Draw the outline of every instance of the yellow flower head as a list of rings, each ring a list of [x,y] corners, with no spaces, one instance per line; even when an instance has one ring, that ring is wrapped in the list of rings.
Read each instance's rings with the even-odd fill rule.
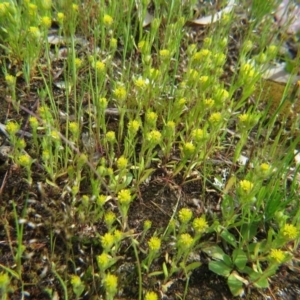
[[[206,139],[207,137],[207,132],[205,130],[201,129],[194,129],[192,132],[192,137],[197,141],[202,141]]]
[[[100,107],[103,109],[105,109],[107,107],[108,103],[106,98],[104,97],[100,97],[102,98],[99,98],[98,102]]]
[[[115,49],[117,46],[117,39],[115,38],[111,38],[110,41],[110,48]]]
[[[203,49],[197,52],[193,55],[192,59],[196,61],[201,61],[210,57],[211,55],[211,51],[207,49]]]
[[[103,252],[102,254],[96,257],[97,262],[98,266],[101,270],[105,270],[108,266],[109,264],[109,262],[111,258],[106,252]]]
[[[254,185],[253,184],[253,183],[247,180],[241,180],[240,183],[239,183],[242,190],[247,193],[251,191],[252,190]]]
[[[21,166],[27,167],[31,165],[32,161],[31,157],[27,154],[22,154],[24,155],[20,155],[18,159],[19,162]]]
[[[103,206],[105,203],[107,199],[107,196],[103,195],[99,195],[97,199],[97,201],[96,201],[99,206]]]
[[[274,261],[279,264],[280,264],[284,262],[286,255],[285,257],[285,252],[281,251],[283,250],[277,249],[272,249],[269,255],[270,259]]]
[[[215,101],[213,99],[209,98],[207,99],[205,99],[204,102],[205,106],[210,108],[214,106]]]
[[[123,233],[119,230],[115,230],[113,234],[114,234],[114,241],[117,242],[121,241],[123,237]]]
[[[111,249],[114,243],[114,236],[110,233],[105,233],[107,234],[103,234],[105,235],[101,237],[101,244],[104,249]]]
[[[145,220],[144,222],[144,226],[143,227],[145,231],[149,230],[151,228],[152,224],[153,223],[149,220]]]
[[[117,276],[111,274],[107,274],[104,279],[103,283],[106,290],[108,294],[113,295],[117,292],[118,279]]]
[[[108,212],[104,215],[104,220],[107,225],[110,226],[113,224],[116,219],[116,216],[114,212],[110,211]]]
[[[139,129],[140,125],[139,121],[135,120],[132,120],[128,122],[128,129],[130,133],[135,134],[136,134]]]
[[[147,134],[147,138],[150,143],[154,144],[158,144],[161,140],[161,134],[160,132],[156,130],[153,130]]]
[[[152,292],[147,292],[145,296],[145,300],[158,300],[158,297],[156,293],[151,291]]]
[[[57,13],[57,18],[58,22],[63,23],[63,22],[65,18],[65,17],[64,13],[60,12]]]
[[[0,273],[0,288],[4,290],[6,286],[10,283],[10,279],[7,273]]]
[[[110,15],[106,14],[105,14],[103,18],[103,23],[107,26],[111,26],[113,22],[113,19]]]
[[[40,37],[40,32],[38,28],[39,27],[32,26],[30,27],[29,28],[29,32],[31,36],[37,39]]]
[[[46,28],[50,28],[52,22],[51,21],[50,17],[46,16],[43,16],[41,19],[41,25]]]
[[[169,129],[174,130],[175,128],[175,122],[173,121],[169,121],[166,123],[166,127]]]
[[[221,113],[217,112],[213,113],[212,113],[209,118],[209,120],[212,124],[216,124],[220,122],[222,117]]]
[[[188,223],[191,219],[193,215],[192,211],[190,209],[186,208],[182,208],[179,212],[178,214],[180,222],[184,224]]]
[[[249,115],[245,113],[238,116],[240,122],[243,123],[247,123],[249,120]]]
[[[79,8],[79,6],[77,4],[73,3],[72,6],[72,10],[76,12],[78,12]]]
[[[12,75],[9,74],[5,75],[5,79],[6,83],[10,86],[13,86],[15,84],[16,80],[16,78]]]
[[[72,275],[71,278],[71,285],[74,287],[79,287],[82,283],[80,277],[76,275]]]
[[[115,132],[113,131],[109,131],[106,133],[106,137],[107,141],[111,142],[111,143],[115,141],[116,139]]]
[[[179,238],[177,243],[179,248],[183,249],[181,250],[186,250],[190,248],[193,244],[194,240],[193,239],[190,235],[191,234],[185,233],[183,234],[181,234]]]
[[[17,123],[13,121],[9,121],[6,125],[6,132],[7,130],[8,134],[13,135],[17,133],[20,128],[20,125]]]
[[[78,68],[81,67],[82,63],[82,60],[79,58],[75,58],[74,62],[76,67]]]
[[[184,144],[183,147],[183,153],[187,156],[188,156],[192,155],[195,151],[195,147],[193,143],[189,142],[188,142]]]
[[[294,225],[290,224],[285,224],[283,228],[282,227],[282,232],[283,236],[290,240],[291,240],[295,239],[298,235],[298,230]]]
[[[147,81],[140,77],[138,79],[134,80],[134,85],[138,88],[142,89],[146,87],[148,83]]]
[[[126,168],[128,163],[127,157],[126,159],[124,156],[120,156],[122,157],[119,157],[117,161],[117,165],[118,169],[122,170]]]
[[[170,54],[170,51],[166,49],[163,49],[159,51],[159,54],[161,58],[166,59],[164,58],[169,58]]]
[[[158,116],[155,112],[149,111],[146,114],[146,121],[151,124],[153,125],[155,124],[158,117]]]
[[[148,242],[148,246],[150,250],[151,251],[152,251],[156,252],[160,250],[161,244],[161,240],[157,237],[154,236],[153,238],[152,236]]]
[[[200,84],[204,84],[208,82],[209,77],[207,76],[200,76],[199,79]]]
[[[78,135],[79,131],[79,124],[76,122],[70,122],[69,124],[69,128],[72,134],[74,135]]]
[[[193,221],[193,227],[196,233],[201,233],[205,232],[208,227],[208,223],[206,221],[204,217],[199,217],[201,218],[195,218]]]
[[[262,163],[260,166],[260,170],[263,172],[268,172],[270,169],[270,165],[266,163]]]
[[[105,69],[105,63],[101,61],[96,61],[95,65],[95,69],[99,72],[103,72]]]
[[[31,127],[31,128],[36,129],[37,129],[37,128],[39,124],[39,123],[36,117],[32,116],[30,116],[29,119],[29,123]]]
[[[118,197],[117,197],[120,204],[123,205],[121,204],[127,205],[132,201],[132,197],[129,189],[125,189],[121,190],[118,194]]]
[[[55,140],[59,140],[60,139],[60,135],[59,135],[58,131],[54,130],[52,130],[50,134],[51,137]]]
[[[121,100],[125,100],[127,95],[126,89],[122,86],[118,86],[114,91],[114,97],[115,95],[116,99]]]

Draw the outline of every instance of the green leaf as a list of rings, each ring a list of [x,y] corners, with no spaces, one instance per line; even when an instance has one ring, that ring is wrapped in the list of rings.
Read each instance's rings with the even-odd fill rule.
[[[266,278],[262,278],[260,279],[257,281],[256,281],[253,283],[255,287],[260,288],[268,288],[269,286],[268,279]]]
[[[223,261],[212,261],[210,262],[209,263],[209,270],[221,276],[227,277],[229,276],[232,269],[226,265]]]
[[[233,262],[237,267],[239,270],[243,270],[245,267],[248,260],[246,253],[243,250],[239,249],[235,249],[233,252],[232,258]]]
[[[236,239],[234,235],[229,232],[228,230],[224,230],[223,232],[222,230],[221,236],[224,240],[235,248],[237,247]]]
[[[200,262],[194,262],[190,264],[185,267],[184,269],[186,273],[190,273],[189,272],[194,270],[202,265],[202,263]]]
[[[224,256],[226,255],[222,249],[218,246],[216,245],[212,245],[205,248],[203,248],[202,251],[204,252],[209,256],[215,259],[220,260],[224,260]]]
[[[235,275],[237,274],[232,274],[228,277],[227,282],[227,283],[231,292],[234,296],[237,296],[242,294],[244,290],[243,287],[243,282]]]
[[[253,223],[249,224],[244,224],[241,226],[241,230],[240,230],[242,238],[243,238],[243,242],[252,240],[254,236],[255,237],[257,233],[257,231],[258,223]]]

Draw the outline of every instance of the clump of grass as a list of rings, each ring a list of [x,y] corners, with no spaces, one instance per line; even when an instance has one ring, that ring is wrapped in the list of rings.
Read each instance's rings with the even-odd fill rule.
[[[192,254],[201,251],[210,257],[209,269],[226,278],[233,296],[242,294],[245,287],[267,288],[269,277],[275,274],[279,266],[291,259],[299,243],[299,205],[297,199],[298,183],[295,179],[288,185],[288,174],[293,166],[294,150],[300,139],[288,143],[281,130],[270,140],[276,116],[270,121],[266,112],[262,111],[259,97],[249,102],[249,97],[260,88],[261,76],[268,62],[276,57],[277,45],[266,46],[264,35],[261,44],[252,42],[253,27],[247,31],[247,38],[242,41],[234,77],[223,80],[228,54],[229,32],[235,21],[234,15],[225,15],[208,33],[201,43],[186,45],[184,60],[181,53],[185,40],[186,23],[191,17],[193,7],[175,0],[169,7],[165,1],[156,1],[154,18],[148,28],[143,28],[142,22],[147,8],[147,0],[135,7],[135,1],[128,0],[119,5],[112,1],[78,3],[42,1],[26,1],[18,7],[14,1],[0,3],[1,14],[8,23],[1,21],[1,42],[7,59],[16,64],[17,72],[13,76],[5,68],[7,91],[17,112],[24,110],[30,114],[31,142],[36,155],[32,157],[25,152],[26,144],[17,134],[22,124],[12,121],[7,122],[6,127],[14,151],[10,159],[25,169],[28,186],[34,185],[32,171],[37,161],[46,175],[45,184],[54,187],[60,186],[66,213],[65,222],[75,219],[76,227],[103,224],[103,231],[92,237],[99,251],[93,254],[88,266],[79,274],[71,256],[74,268],[67,276],[52,264],[53,272],[63,287],[65,296],[80,298],[84,292],[112,299],[129,283],[120,273],[120,268],[132,254],[137,264],[138,299],[157,299],[158,290],[152,285],[143,290],[144,283],[153,277],[162,282],[162,293],[168,292],[168,282],[181,273],[186,282],[183,298],[187,297],[189,280],[194,270],[201,266],[201,261],[191,261]],[[177,185],[179,191],[190,182],[200,180],[199,193],[203,198],[205,210],[200,216],[185,206],[181,192],[177,193],[177,202],[167,228],[152,228],[149,220],[138,233],[131,228],[128,220],[133,202],[142,201],[141,188],[159,168],[165,171],[162,179]],[[54,65],[47,33],[53,21],[59,25],[58,35],[68,46],[66,59],[63,63],[62,76],[66,88],[61,102],[52,91]],[[2,267],[0,287],[3,295],[9,295],[8,272],[15,272],[22,285],[23,226],[19,224],[17,212],[14,205],[18,246],[11,250],[17,266]],[[41,101],[38,111],[25,110],[17,92],[19,78],[24,78],[28,90],[37,73],[42,79],[40,91]],[[211,212],[205,199],[209,188],[216,190],[220,202],[219,212]],[[83,31],[86,39],[90,40],[89,49],[81,52],[76,45],[76,34]],[[255,27],[269,21],[262,18],[259,4],[254,1],[251,16],[258,14]],[[101,13],[90,20],[91,15],[82,14],[92,7]],[[247,153],[247,164],[239,164],[240,156]],[[114,127],[109,123],[111,110],[115,113]],[[262,7],[264,14],[271,8],[267,5]],[[221,179],[221,169],[229,174]],[[266,131],[268,139],[261,142]],[[253,55],[254,48],[259,49],[259,53]],[[60,116],[63,109],[65,117],[64,121]],[[86,289],[92,281],[94,287]]]

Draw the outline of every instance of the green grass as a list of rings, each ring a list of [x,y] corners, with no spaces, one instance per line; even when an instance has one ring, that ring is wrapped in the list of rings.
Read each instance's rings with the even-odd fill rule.
[[[137,5],[134,0],[120,1],[84,1],[67,1],[23,1],[20,6],[13,1],[0,3],[0,27],[2,71],[6,81],[5,94],[11,98],[12,109],[5,126],[13,149],[9,163],[20,165],[29,191],[22,204],[13,202],[13,210],[9,205],[2,208],[4,214],[13,213],[16,242],[9,245],[14,264],[1,265],[0,284],[3,299],[7,299],[19,289],[26,292],[26,285],[31,284],[23,277],[24,225],[18,221],[27,217],[30,193],[38,185],[34,175],[40,165],[43,185],[59,190],[65,215],[61,227],[73,226],[77,229],[66,238],[66,252],[59,258],[56,249],[54,224],[47,227],[47,235],[51,236],[49,261],[54,275],[61,286],[65,299],[80,299],[84,294],[112,299],[129,283],[118,272],[120,266],[129,258],[136,262],[137,299],[158,299],[158,289],[152,282],[161,281],[161,292],[167,292],[169,283],[180,273],[186,283],[181,298],[187,298],[190,275],[202,265],[200,261],[189,261],[192,253],[204,253],[210,258],[209,269],[219,275],[224,276],[233,295],[242,294],[245,288],[268,288],[270,279],[281,265],[291,260],[299,244],[300,210],[297,197],[299,186],[296,175],[299,167],[294,163],[294,150],[299,144],[295,117],[290,131],[286,134],[287,115],[281,115],[281,104],[273,117],[267,112],[273,98],[262,97],[262,74],[267,64],[275,59],[282,41],[274,29],[272,41],[264,27],[272,31],[270,11],[276,6],[274,2],[253,1],[248,13],[252,21],[239,32],[235,24],[240,21],[237,14],[223,15],[221,21],[204,29],[206,37],[194,42],[191,36],[193,29],[186,24],[192,19],[194,1],[154,1],[154,19],[148,27],[142,28],[148,1],[142,1]],[[171,217],[165,228],[158,228],[147,219],[142,229],[131,228],[128,219],[133,203],[142,203],[143,191],[154,174],[176,188],[177,203],[174,207],[170,205]],[[91,227],[100,225],[105,229],[91,238],[98,248],[83,271],[77,268],[71,241],[79,237],[75,232],[84,226]],[[194,182],[200,183],[198,195],[202,200],[205,210],[199,215],[183,202],[183,187]],[[66,49],[66,58],[58,59],[60,45],[50,45],[47,38],[52,23],[58,28],[57,35],[63,38]],[[227,59],[231,57],[232,31],[241,35],[233,74],[229,76]],[[39,109],[32,109],[21,96],[21,92],[35,91],[39,96]],[[26,114],[32,138],[25,141],[16,134]],[[219,200],[219,211],[210,211],[209,193],[213,189]],[[64,82],[65,89],[62,97],[57,97],[54,86],[58,81],[56,76],[60,70],[59,80]],[[65,258],[74,266],[65,270],[60,265]],[[242,154],[250,160],[245,164],[238,163]],[[287,88],[278,103],[287,101]],[[108,116],[112,108],[117,110],[117,116]],[[78,239],[79,249],[87,246]],[[249,1],[237,1],[246,7]],[[40,190],[44,200],[49,196]],[[281,128],[275,129],[279,119]],[[12,240],[7,229],[7,240]],[[256,31],[262,33],[258,39]]]

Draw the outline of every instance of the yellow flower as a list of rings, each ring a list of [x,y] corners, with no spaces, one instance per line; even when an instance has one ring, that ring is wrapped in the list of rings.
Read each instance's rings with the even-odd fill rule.
[[[96,61],[95,66],[96,70],[99,72],[103,72],[105,69],[105,63],[101,61]]]
[[[43,150],[42,155],[43,162],[44,161],[46,161],[50,159],[50,152],[47,150]]]
[[[47,16],[43,16],[41,19],[41,23],[43,27],[48,28],[50,28],[51,24],[52,23],[50,18]]]
[[[100,107],[103,109],[105,109],[107,107],[108,103],[106,98],[104,97],[100,97],[102,98],[99,98],[98,102]]]
[[[97,256],[96,258],[98,266],[101,270],[105,270],[108,267],[109,263],[109,262],[111,258],[107,253],[103,252],[102,254]]]
[[[208,58],[211,56],[211,51],[207,49],[203,49],[197,52],[193,55],[192,59],[196,61],[200,61]]]
[[[249,115],[245,113],[243,114],[238,116],[239,120],[241,123],[245,123],[249,121]]]
[[[176,108],[177,107],[181,107],[185,105],[186,101],[186,99],[184,98],[179,98],[181,99],[177,99],[174,104]]]
[[[294,225],[290,224],[285,224],[282,230],[283,236],[290,240],[292,240],[296,238],[298,234],[298,230],[297,229]]]
[[[10,283],[10,281],[9,277],[7,273],[0,273],[0,291],[1,289],[5,290],[6,286]]]
[[[123,233],[119,230],[115,230],[114,233],[114,241],[117,242],[121,241],[121,240],[123,237]]]
[[[266,163],[262,163],[260,166],[260,170],[263,172],[268,172],[270,169],[270,165]]]
[[[52,0],[44,0],[42,1],[41,2],[41,6],[45,9],[50,9],[52,5]]]
[[[107,225],[110,226],[113,224],[116,219],[116,217],[115,213],[114,213],[111,211],[107,212],[104,216],[104,220]]]
[[[39,124],[37,118],[33,116],[30,116],[29,119],[30,126],[34,129],[38,129],[37,128]]]
[[[205,232],[205,231],[208,227],[208,223],[206,221],[204,217],[199,217],[201,218],[195,218],[193,221],[193,227],[196,233],[201,233]]]
[[[149,230],[151,228],[152,224],[153,223],[149,220],[145,220],[144,222],[144,226],[143,227],[145,231]]]
[[[113,18],[109,15],[105,14],[103,18],[103,23],[108,26],[112,25],[113,21]]]
[[[82,64],[82,60],[79,58],[75,58],[74,62],[76,67],[79,68]]]
[[[163,58],[168,58],[170,55],[170,51],[166,49],[163,49],[159,51],[159,55],[161,56],[161,58],[165,59]]]
[[[114,295],[117,291],[117,287],[118,281],[117,276],[111,274],[107,274],[104,279],[103,283],[107,293],[111,294],[109,295]]]
[[[58,12],[57,15],[58,22],[62,23],[64,21],[65,17],[64,13],[60,12]]]
[[[5,75],[5,79],[6,83],[10,86],[13,86],[15,84],[16,80],[16,78],[12,75],[9,74]]]
[[[106,134],[106,139],[110,142],[114,142],[116,139],[115,134],[116,133],[112,131],[108,131]]]
[[[181,234],[179,238],[177,243],[179,248],[183,249],[181,250],[186,250],[190,248],[193,244],[194,240],[193,239],[190,235],[191,234],[186,233],[185,234]]]
[[[205,130],[199,129],[194,129],[192,132],[192,137],[197,141],[202,141],[206,139],[207,137],[207,132]]]
[[[199,79],[200,84],[204,84],[208,82],[209,77],[207,76],[200,76]]]
[[[35,15],[37,11],[37,6],[35,4],[29,3],[28,7],[29,9],[29,14],[31,15]]]
[[[117,165],[118,169],[122,170],[126,168],[128,163],[128,161],[124,156],[120,156],[122,157],[119,157],[117,161]]]
[[[199,78],[199,74],[197,70],[193,69],[190,69],[188,72],[188,79],[192,81],[197,79]]]
[[[249,192],[252,190],[254,185],[253,184],[253,183],[247,180],[241,180],[240,182],[240,186],[243,191],[248,193]]]
[[[191,219],[193,215],[193,214],[191,210],[187,208],[182,208],[179,212],[178,214],[179,218],[179,219],[181,222],[182,223],[188,223]]]
[[[160,142],[161,140],[161,134],[160,132],[156,130],[153,130],[147,134],[147,138],[151,143],[156,144]]]
[[[134,85],[138,88],[142,89],[146,87],[148,83],[147,81],[140,77],[138,79],[134,80]]]
[[[19,162],[21,166],[27,167],[31,165],[32,161],[31,157],[27,154],[22,154],[24,155],[20,155],[18,159]]]
[[[99,206],[103,206],[105,203],[107,199],[107,196],[103,195],[99,195],[97,199],[97,201],[96,201]]]
[[[158,297],[156,293],[151,291],[152,292],[147,292],[145,296],[145,300],[158,300]]]
[[[122,204],[127,205],[132,201],[132,197],[130,193],[130,190],[128,189],[125,189],[121,190],[118,194],[118,201],[120,202],[121,206]]]
[[[114,237],[111,233],[107,233],[99,239],[101,239],[101,244],[103,248],[107,249],[111,249],[112,245],[113,247],[114,241]]]
[[[136,134],[139,129],[140,125],[139,121],[135,120],[132,120],[128,122],[128,128],[129,132],[130,132],[134,134]]]
[[[285,252],[281,251],[283,250],[277,249],[272,249],[269,255],[270,259],[275,261],[275,262],[279,264],[284,262],[285,258]]]
[[[79,8],[79,6],[78,5],[73,3],[72,6],[73,11],[76,11],[77,12]]]
[[[184,144],[183,147],[183,153],[187,156],[188,156],[192,155],[195,151],[195,146],[192,144],[194,143],[188,142]]]
[[[4,3],[0,3],[0,16],[5,16],[7,13],[10,6],[10,3],[8,2],[2,2]]]
[[[110,41],[110,46],[113,50],[114,49],[117,47],[117,39],[113,38],[111,38]]]
[[[248,63],[246,63],[242,65],[240,69],[240,72],[242,76],[250,77],[250,78],[254,77],[255,73],[254,67]]]
[[[77,135],[79,132],[79,124],[76,122],[70,122],[69,124],[69,128],[71,132],[73,135]]]
[[[205,99],[204,102],[205,106],[210,107],[212,107],[214,105],[215,101],[213,99],[209,98],[207,99]]]
[[[173,121],[168,121],[166,125],[167,128],[174,130],[175,128],[175,122]]]
[[[59,140],[60,139],[60,135],[59,135],[58,131],[54,130],[52,130],[50,134],[51,137],[55,140]]]
[[[71,285],[75,287],[77,287],[81,285],[82,283],[80,277],[76,275],[72,275],[71,278]]]
[[[148,246],[150,250],[151,251],[152,251],[156,252],[160,250],[161,244],[161,240],[157,237],[154,236],[153,238],[152,236],[148,242]]]
[[[114,96],[119,100],[125,100],[127,95],[126,89],[122,86],[117,87],[114,91]]]
[[[219,123],[221,119],[222,116],[221,113],[217,112],[216,113],[212,113],[209,118],[209,121],[213,124]]]
[[[146,121],[151,124],[153,125],[155,124],[158,117],[158,116],[155,112],[149,111],[146,114]]]
[[[40,37],[40,32],[38,28],[39,27],[32,26],[30,27],[29,28],[29,32],[31,35],[33,37],[37,39]]]
[[[13,135],[17,133],[20,128],[20,125],[17,123],[13,121],[9,121],[6,125],[6,132],[7,130],[8,134]]]

